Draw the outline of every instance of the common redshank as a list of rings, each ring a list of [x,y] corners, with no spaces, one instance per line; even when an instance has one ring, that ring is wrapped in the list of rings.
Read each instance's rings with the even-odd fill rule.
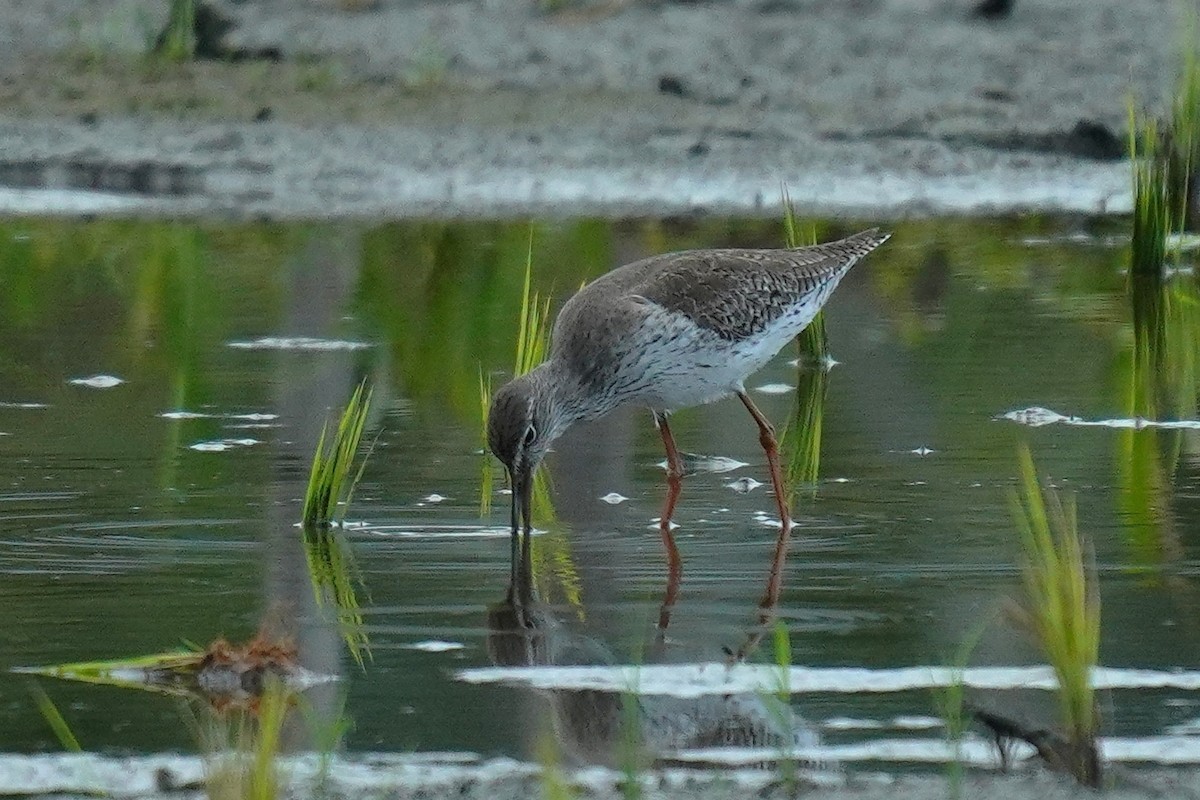
[[[736,394],[755,421],[766,456],[780,520],[778,551],[781,555],[791,526],[773,427],[744,390],[744,380],[761,368],[812,321],[848,270],[891,236],[872,228],[837,241],[790,249],[704,249],[656,255],[615,269],[579,290],[563,307],[553,327],[549,355],[544,363],[500,388],[492,401],[488,423],[488,446],[506,467],[512,492],[511,523],[515,550],[519,530],[530,532],[532,476],[554,440],[576,421],[594,419],[627,404],[650,408],[667,453],[668,493],[659,525],[672,574],[679,574],[681,561],[671,532],[671,520],[679,495],[684,466],[667,420],[672,411],[708,403]]]

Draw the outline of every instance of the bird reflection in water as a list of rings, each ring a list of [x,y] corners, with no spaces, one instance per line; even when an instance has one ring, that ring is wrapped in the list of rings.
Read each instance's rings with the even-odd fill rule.
[[[564,758],[577,763],[620,766],[630,741],[638,741],[643,752],[639,760],[660,766],[683,763],[671,754],[698,748],[729,747],[769,748],[783,754],[814,748],[819,744],[818,734],[785,703],[772,696],[747,693],[681,698],[589,689],[552,689],[543,693],[549,704],[554,734]],[[575,631],[555,615],[554,608],[539,601],[528,550],[522,547],[511,569],[512,580],[503,601],[488,607],[487,653],[493,664],[503,667],[610,665],[618,663],[610,649],[599,640]],[[761,624],[748,635],[746,643],[729,657],[733,661],[751,654],[761,635]],[[661,625],[645,656],[647,662],[661,661],[665,651]],[[703,765],[687,758],[688,766]]]

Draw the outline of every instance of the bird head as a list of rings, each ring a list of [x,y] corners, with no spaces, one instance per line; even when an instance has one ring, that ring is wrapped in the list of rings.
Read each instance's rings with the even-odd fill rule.
[[[531,526],[531,501],[533,474],[549,449],[550,444],[559,432],[559,422],[553,411],[551,394],[540,380],[535,370],[508,383],[499,389],[493,398],[488,415],[488,443],[491,451],[504,465],[507,471],[512,492],[512,527],[515,532],[520,521],[528,531]]]

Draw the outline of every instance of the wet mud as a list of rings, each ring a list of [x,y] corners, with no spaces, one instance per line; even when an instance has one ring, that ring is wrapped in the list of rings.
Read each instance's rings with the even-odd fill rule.
[[[973,13],[969,3],[876,1],[847,4],[737,2],[735,25],[726,4],[627,3],[569,4],[555,12],[543,4],[282,2],[208,3],[220,34],[200,32],[206,60],[180,65],[145,56],[165,24],[166,4],[131,0],[96,14],[81,0],[0,8],[0,149],[13,167],[0,173],[0,209],[48,212],[110,211],[284,217],[776,213],[780,183],[788,183],[798,210],[872,217],[1037,209],[1098,212],[1127,210],[1128,177],[1120,162],[1128,96],[1158,109],[1175,73],[1176,10],[1156,4],[1104,2],[1025,2],[1001,14]]]

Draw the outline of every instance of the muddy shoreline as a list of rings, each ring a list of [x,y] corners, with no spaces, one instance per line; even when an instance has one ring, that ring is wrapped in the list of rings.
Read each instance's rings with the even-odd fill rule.
[[[145,50],[163,24],[165,4],[144,0],[107,4],[78,0],[6,4],[0,16],[0,210],[16,213],[107,213],[288,218],[490,217],[604,215],[775,214],[782,183],[804,213],[865,218],[1040,211],[1119,213],[1129,209],[1127,168],[1120,159],[1127,97],[1161,108],[1176,65],[1178,7],[1173,4],[1024,0],[1007,19],[972,18],[971,4],[946,0],[857,0],[846,4],[752,0],[724,4],[671,2],[573,3],[554,13],[535,3],[279,0],[212,1],[229,22],[222,46],[258,56],[174,65],[146,59]]]

